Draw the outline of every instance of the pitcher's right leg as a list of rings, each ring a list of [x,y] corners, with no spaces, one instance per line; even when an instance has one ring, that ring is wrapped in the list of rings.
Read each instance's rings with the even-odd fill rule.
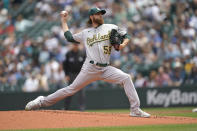
[[[39,97],[34,100],[29,102],[24,109],[29,110],[37,109],[41,107],[45,107],[50,106],[63,99],[67,97],[72,95],[84,87],[92,82],[97,80],[98,78],[97,74],[87,74],[89,73],[85,71],[81,71],[72,84],[68,86],[58,90],[55,92],[45,97]]]

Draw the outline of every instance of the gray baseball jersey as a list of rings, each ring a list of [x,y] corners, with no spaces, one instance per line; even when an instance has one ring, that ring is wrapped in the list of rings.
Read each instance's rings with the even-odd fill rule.
[[[113,83],[122,84],[124,88],[126,94],[129,100],[130,104],[130,109],[134,110],[140,107],[140,102],[136,91],[133,83],[130,76],[119,69],[116,68],[108,65],[110,60],[110,55],[113,50],[114,50],[112,46],[109,41],[110,33],[111,29],[118,29],[118,30],[122,35],[126,34],[126,31],[120,30],[119,30],[117,26],[112,24],[104,24],[96,28],[92,27],[93,28],[88,28],[79,33],[73,35],[74,40],[78,41],[81,43],[85,44],[86,51],[87,55],[87,57],[84,63],[80,72],[72,84],[64,88],[58,90],[54,93],[47,96],[42,100],[41,101],[41,106],[49,106],[54,104],[60,100],[72,95],[84,87],[92,82],[99,80],[103,80],[104,81]]]
[[[75,40],[85,44],[87,57],[88,58],[97,62],[102,63],[109,63],[111,51],[112,51],[112,46],[109,41],[110,33],[112,29],[114,29],[119,30],[117,31],[123,35],[127,32],[117,26],[113,24],[104,24],[96,28],[94,28],[94,27],[86,29],[81,32],[74,35],[73,36]]]

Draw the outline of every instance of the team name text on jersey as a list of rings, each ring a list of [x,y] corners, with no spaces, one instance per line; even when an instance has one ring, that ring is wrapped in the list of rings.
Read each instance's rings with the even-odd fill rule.
[[[92,46],[97,42],[106,41],[104,40],[109,40],[111,31],[108,31],[108,34],[104,35],[99,34],[101,33],[95,34],[91,37],[88,37],[87,40],[87,45],[89,45],[91,47]]]

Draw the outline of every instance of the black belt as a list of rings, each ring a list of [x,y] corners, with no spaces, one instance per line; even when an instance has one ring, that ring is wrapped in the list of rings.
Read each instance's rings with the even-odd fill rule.
[[[92,64],[94,64],[101,67],[105,67],[109,65],[108,63],[102,64],[104,63],[96,63],[92,60],[88,61]]]

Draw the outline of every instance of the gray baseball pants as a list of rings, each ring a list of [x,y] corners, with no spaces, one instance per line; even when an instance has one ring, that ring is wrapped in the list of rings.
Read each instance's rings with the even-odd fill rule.
[[[119,69],[116,68],[112,66],[100,67],[94,64],[91,64],[87,58],[86,61],[84,63],[80,72],[76,78],[73,82],[73,83],[68,86],[58,90],[55,92],[43,98],[45,99],[41,100],[41,107],[45,107],[50,106],[63,99],[74,94],[78,91],[86,86],[91,83],[98,80],[102,80],[108,82],[119,84],[123,85],[125,92],[129,100],[130,104],[130,109],[133,110],[139,108],[140,104],[139,98],[132,81],[130,76]]]

